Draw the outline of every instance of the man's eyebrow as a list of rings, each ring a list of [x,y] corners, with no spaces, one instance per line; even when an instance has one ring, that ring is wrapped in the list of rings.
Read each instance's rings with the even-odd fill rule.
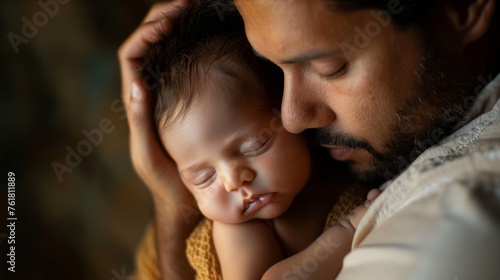
[[[282,64],[290,64],[308,61],[318,59],[325,58],[337,53],[339,52],[337,51],[332,52],[320,51],[312,51],[310,52],[304,53],[291,58],[286,59],[280,62]],[[253,51],[256,56],[266,61],[270,61],[270,60],[263,56],[254,49],[252,48]]]
[[[332,55],[332,52],[316,51],[310,51],[312,52],[308,52],[301,54],[300,54],[294,57],[286,59],[280,62],[283,64],[291,64],[296,63],[309,61],[328,57]]]

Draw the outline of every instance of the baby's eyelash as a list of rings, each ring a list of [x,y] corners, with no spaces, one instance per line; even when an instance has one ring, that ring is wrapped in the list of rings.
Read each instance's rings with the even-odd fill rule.
[[[201,176],[199,179],[195,179],[193,183],[196,186],[202,188],[200,187],[205,187],[209,185],[209,181],[211,183],[216,175],[216,174],[215,170],[213,173],[210,173],[206,175]]]
[[[265,149],[271,141],[273,137],[271,136],[268,137],[255,142],[258,143],[258,146],[255,143],[251,146],[255,145],[258,147],[253,148],[249,151],[246,151],[242,152],[242,155],[247,156],[255,156],[261,154]]]

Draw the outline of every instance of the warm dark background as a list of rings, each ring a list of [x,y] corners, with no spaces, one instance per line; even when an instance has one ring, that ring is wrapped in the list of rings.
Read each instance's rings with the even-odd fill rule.
[[[133,253],[151,216],[150,196],[132,169],[128,149],[128,129],[123,111],[118,112],[121,106],[120,99],[120,78],[116,54],[117,48],[141,21],[154,0],[58,0],[68,4],[60,4],[55,0],[39,0],[58,4],[60,10],[52,16],[48,15],[47,21],[26,44],[19,44],[17,54],[7,36],[12,32],[23,37],[24,16],[33,24],[33,16],[45,12],[36,0],[1,0],[0,5],[0,120],[1,124],[0,137],[1,180],[0,209],[0,279],[83,279],[124,280],[134,272]],[[88,139],[81,131],[99,129],[99,123],[107,117],[115,130],[104,134],[102,141],[69,172],[64,173],[60,182],[51,165],[55,162],[66,165],[67,147],[76,150],[79,142]],[[16,174],[16,274],[7,272],[6,256],[7,174],[10,170]],[[36,20],[43,23],[43,16]]]

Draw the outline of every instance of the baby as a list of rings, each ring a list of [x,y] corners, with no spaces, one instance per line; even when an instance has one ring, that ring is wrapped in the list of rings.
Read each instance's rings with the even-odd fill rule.
[[[237,12],[225,12],[221,21],[220,13],[208,4],[197,3],[183,11],[172,31],[160,42],[153,45],[143,70],[145,81],[151,76],[151,70],[161,73],[157,79],[147,84],[156,98],[155,119],[162,144],[176,163],[181,179],[194,197],[202,214],[213,222],[213,239],[224,279],[280,279],[290,272],[293,265],[302,263],[303,259],[316,254],[315,246],[325,238],[332,238],[338,246],[323,253],[324,259],[314,271],[308,272],[308,279],[334,278],[341,269],[343,257],[349,252],[355,226],[350,221],[357,223],[367,208],[362,205],[344,222],[323,232],[326,217],[345,185],[336,181],[331,174],[333,167],[330,162],[312,152],[305,137],[287,132],[282,126],[278,111],[272,109],[278,106],[282,88],[280,71],[255,56],[244,34],[243,22]]]

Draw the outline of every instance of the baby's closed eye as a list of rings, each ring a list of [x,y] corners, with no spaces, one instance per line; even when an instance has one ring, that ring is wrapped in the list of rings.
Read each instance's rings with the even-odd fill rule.
[[[240,149],[240,153],[245,156],[254,156],[259,155],[265,152],[269,147],[272,141],[274,135],[266,135],[268,136],[261,137],[254,139],[248,141],[242,144]]]

